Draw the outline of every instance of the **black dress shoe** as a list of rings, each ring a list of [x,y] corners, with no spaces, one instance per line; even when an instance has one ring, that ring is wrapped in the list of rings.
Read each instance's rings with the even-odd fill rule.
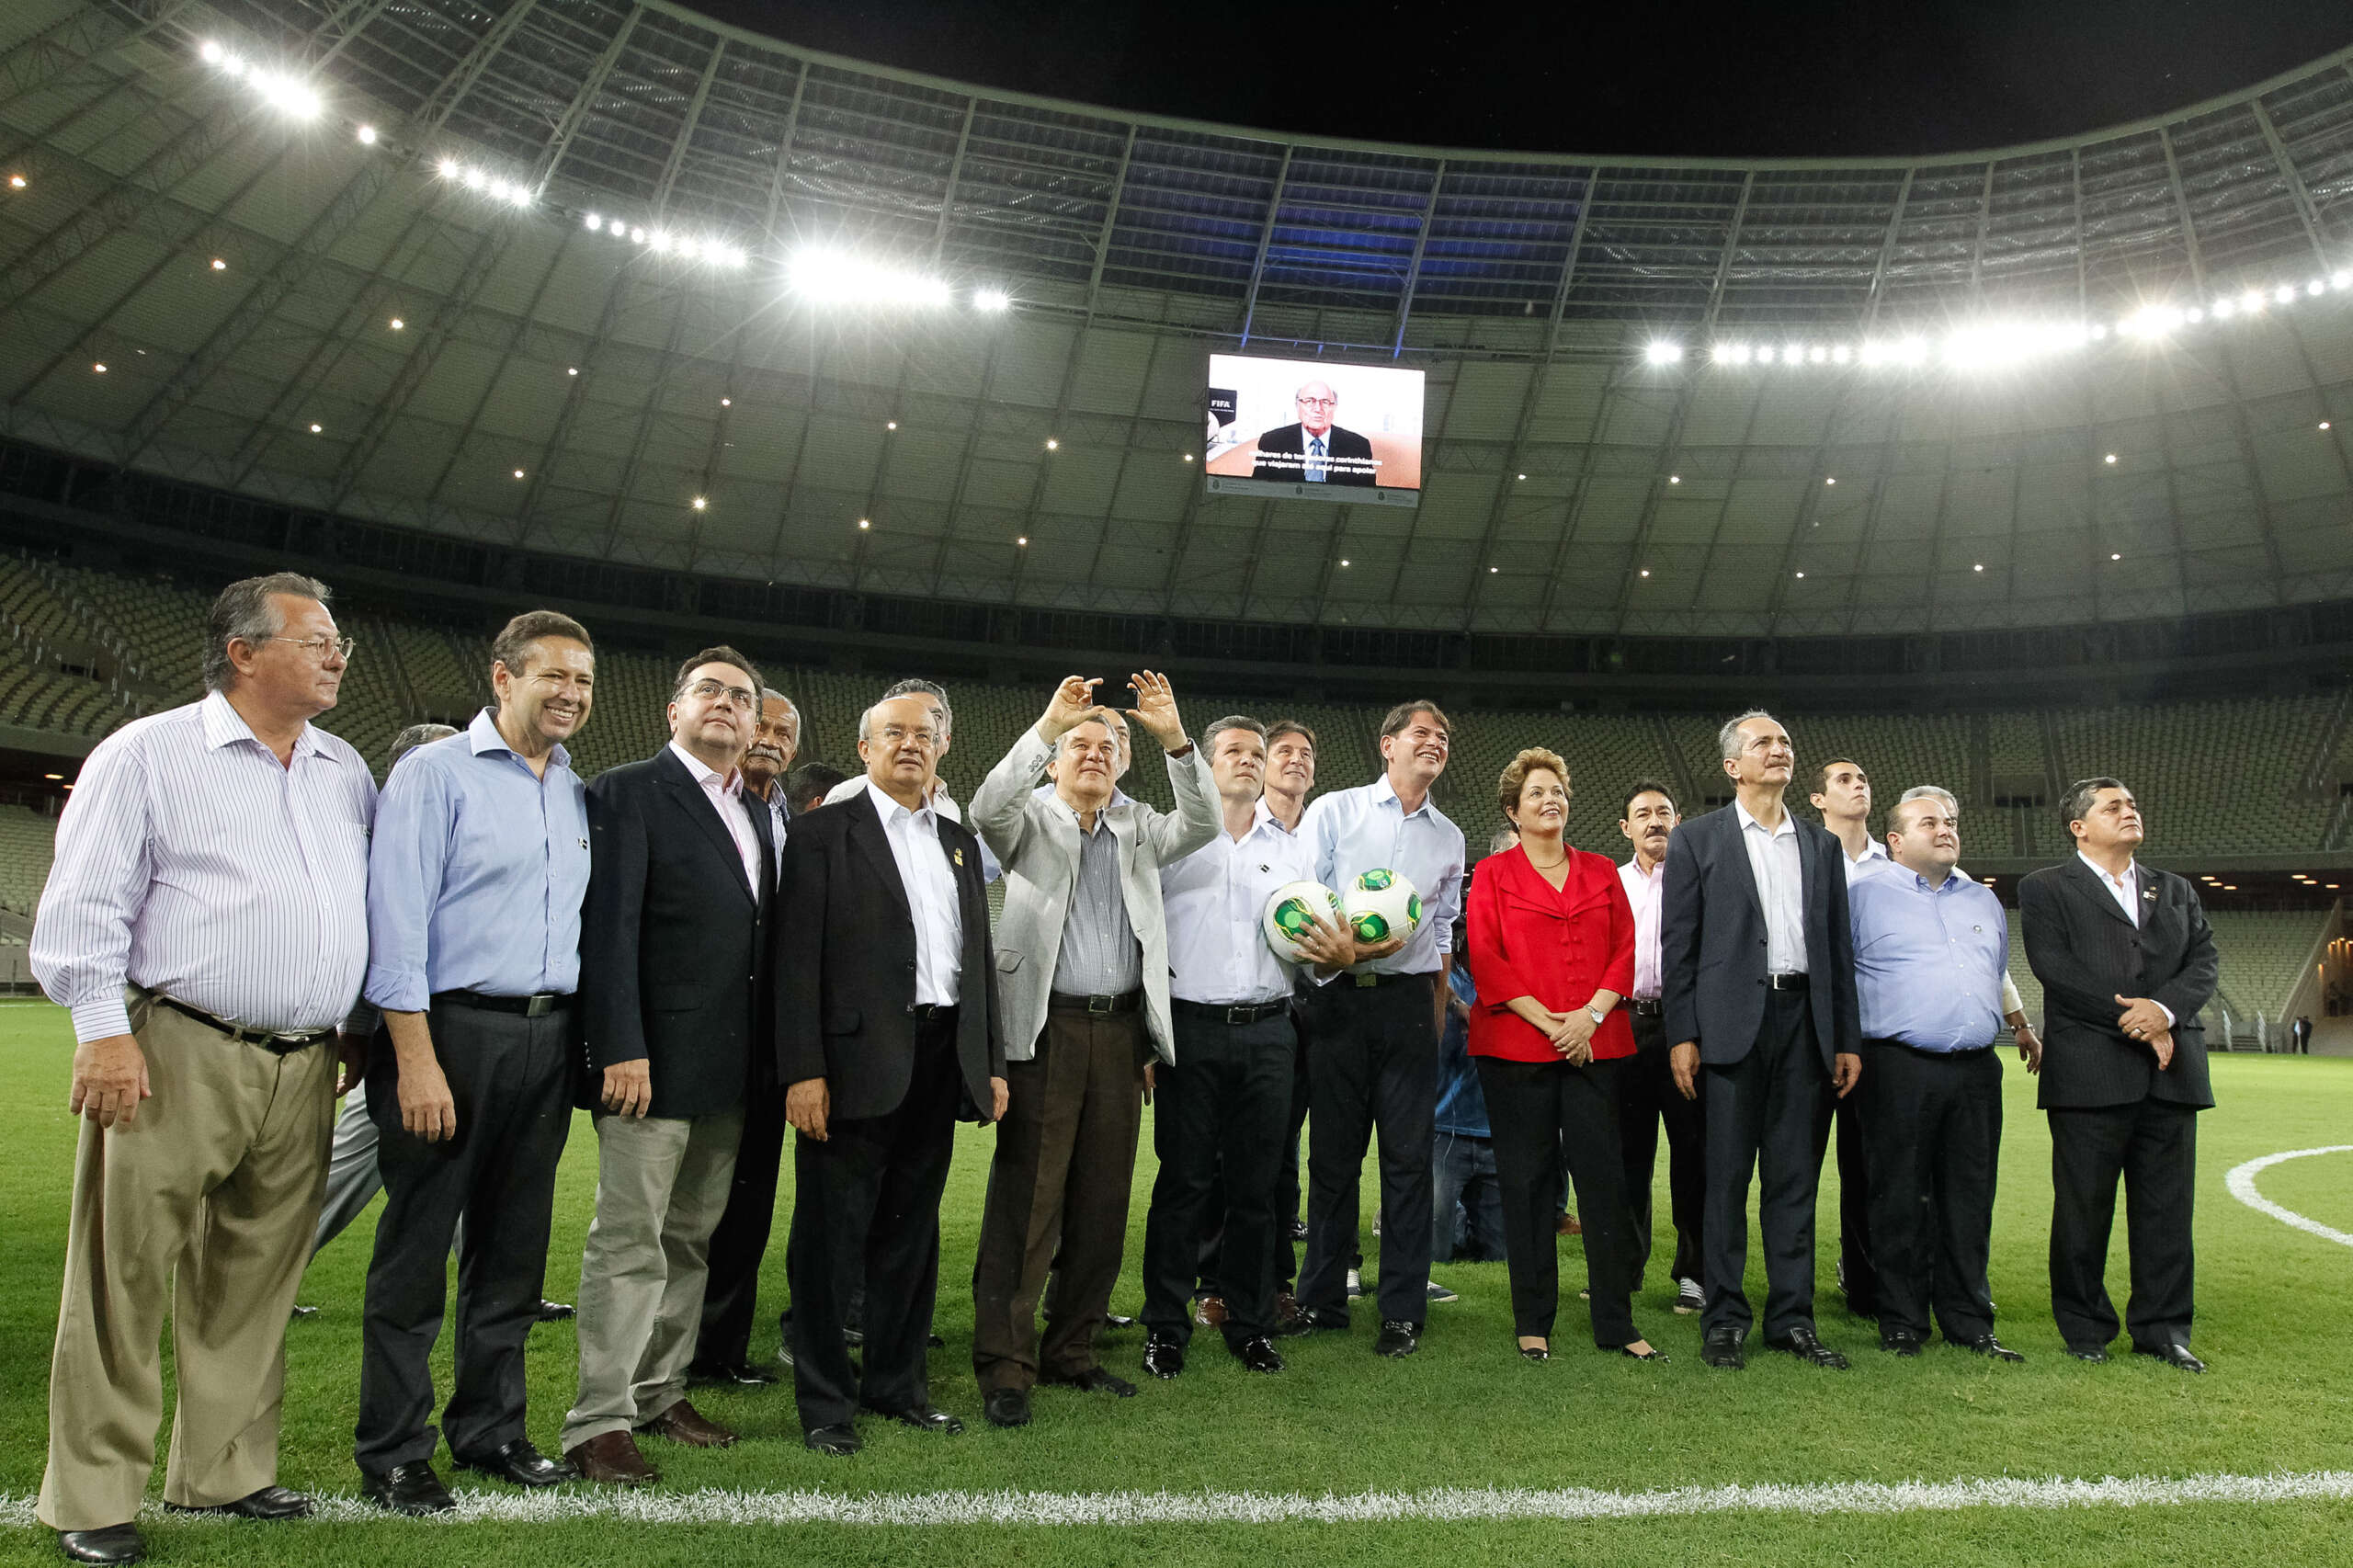
[[[1349,1326],[1347,1317],[1329,1309],[1301,1307],[1297,1319],[1302,1326],[1299,1332],[1346,1332]]]
[[[2072,1358],[2086,1363],[2100,1364],[2108,1362],[2110,1358],[2105,1346],[2097,1345],[2085,1346],[2067,1346],[2067,1352]]]
[[[453,1510],[456,1501],[436,1473],[429,1460],[416,1460],[395,1465],[383,1472],[362,1471],[361,1497],[396,1514],[415,1517]]]
[[[1552,1358],[1548,1345],[1518,1346],[1518,1355],[1523,1358],[1535,1362],[1548,1362]]]
[[[1967,1342],[1964,1348],[1995,1360],[2021,1364],[2025,1359],[2022,1354],[2004,1346],[1991,1331]]]
[[[1286,1364],[1267,1335],[1257,1335],[1244,1342],[1233,1352],[1246,1370],[1257,1373],[1276,1373],[1285,1370]]]
[[[572,1305],[541,1298],[537,1308],[536,1321],[541,1323],[556,1322],[573,1318],[575,1314],[575,1308]]]
[[[1792,1355],[1812,1365],[1828,1369],[1847,1369],[1851,1364],[1844,1355],[1822,1344],[1812,1328],[1799,1325],[1782,1335],[1768,1337],[1764,1342],[1768,1347]]]
[[[1745,1370],[1745,1362],[1743,1346],[1745,1332],[1737,1328],[1724,1327],[1706,1331],[1701,1354],[1703,1364],[1716,1369]]]
[[[290,1311],[290,1322],[317,1316],[322,1310],[314,1305],[307,1305],[296,1304]]]
[[[862,1440],[849,1424],[842,1424],[809,1430],[804,1437],[804,1445],[807,1449],[832,1457],[850,1457],[859,1452],[863,1446]]]
[[[2133,1354],[2153,1358],[2186,1372],[2201,1373],[2207,1370],[2206,1364],[2189,1351],[2187,1346],[2176,1342],[2154,1346],[2137,1345],[2133,1346]]]
[[[456,1466],[524,1487],[551,1486],[579,1479],[579,1471],[571,1464],[544,1456],[528,1438],[516,1438],[492,1451],[453,1456]]]
[[[1072,1375],[1041,1375],[1039,1381],[1051,1385],[1073,1387],[1081,1391],[1108,1392],[1119,1398],[1133,1398],[1138,1392],[1136,1385],[1097,1366]]]
[[[1920,1357],[1924,1350],[1924,1336],[1906,1331],[1883,1331],[1881,1340],[1881,1348],[1883,1352],[1908,1358]]]
[[[1106,1331],[1117,1331],[1133,1327],[1137,1321],[1134,1317],[1118,1314],[1107,1313],[1103,1321]]]
[[[690,1382],[730,1384],[745,1387],[764,1387],[772,1385],[779,1381],[777,1375],[753,1366],[746,1361],[690,1366],[687,1374]]]
[[[126,1523],[94,1529],[56,1532],[60,1548],[65,1558],[77,1562],[99,1564],[128,1564],[140,1562],[145,1558],[144,1541],[134,1523]]]
[[[1031,1420],[1030,1402],[1027,1392],[1017,1388],[1003,1388],[991,1391],[985,1395],[983,1412],[988,1422],[994,1426],[1006,1428],[1018,1427],[1028,1425]]]
[[[1387,1358],[1402,1359],[1417,1352],[1421,1325],[1396,1320],[1384,1321],[1374,1346],[1375,1353]]]
[[[170,1513],[235,1517],[261,1522],[310,1517],[314,1510],[314,1503],[311,1496],[274,1484],[231,1502],[213,1506],[185,1506],[165,1502],[165,1508]]]
[[[960,1418],[926,1404],[904,1409],[886,1411],[869,1406],[875,1414],[919,1431],[947,1435],[961,1434],[965,1429]]]
[[[1171,1380],[1181,1374],[1185,1362],[1185,1347],[1175,1339],[1157,1333],[1148,1335],[1142,1360],[1142,1367],[1150,1375],[1162,1380]]]

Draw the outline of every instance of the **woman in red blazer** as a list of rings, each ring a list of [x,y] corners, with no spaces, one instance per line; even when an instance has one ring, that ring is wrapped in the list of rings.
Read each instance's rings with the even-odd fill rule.
[[[1562,837],[1570,794],[1568,767],[1556,753],[1536,747],[1519,752],[1499,777],[1498,803],[1519,835],[1519,845],[1479,863],[1467,900],[1469,960],[1479,1000],[1472,1012],[1469,1049],[1478,1066],[1491,1122],[1517,1334],[1523,1357],[1547,1360],[1559,1290],[1554,1209],[1563,1161],[1574,1179],[1587,1261],[1592,1327],[1597,1346],[1643,1359],[1661,1358],[1635,1329],[1631,1313],[1632,1270],[1619,1133],[1619,1066],[1636,1053],[1631,1025],[1618,1005],[1633,984],[1634,916],[1613,862],[1606,856],[1574,849]]]

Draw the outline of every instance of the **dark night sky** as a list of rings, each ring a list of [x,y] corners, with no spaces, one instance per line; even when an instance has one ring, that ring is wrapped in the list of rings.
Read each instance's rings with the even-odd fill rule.
[[[1440,0],[1264,6],[1110,0],[686,0],[701,12],[815,49],[1005,89],[1281,131],[1387,141],[1550,151],[1735,157],[1934,153],[2061,136],[2171,110],[2256,82],[2353,42],[2353,15],[2335,4],[2249,0],[1924,0],[1920,4],[1767,0],[1724,10],[1652,3],[1604,9],[1560,3],[1515,7]]]

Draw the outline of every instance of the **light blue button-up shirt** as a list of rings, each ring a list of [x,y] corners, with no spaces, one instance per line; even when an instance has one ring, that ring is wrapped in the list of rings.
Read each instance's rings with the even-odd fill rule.
[[[584,786],[562,744],[553,747],[543,777],[536,776],[500,734],[487,708],[460,734],[418,747],[404,756],[385,785],[369,858],[368,907],[370,950],[364,996],[382,1010],[423,1012],[431,994],[459,989],[506,996],[573,993],[578,984],[581,908],[591,865]]]
[[[1862,1038],[1893,1040],[1925,1051],[1949,1052],[1989,1045],[2002,1026],[2001,1001],[2008,939],[2005,913],[1995,893],[1969,878],[1952,874],[1938,888],[1906,867],[1894,863],[1857,880],[1848,890]]]
[[[1318,880],[1344,895],[1348,882],[1366,870],[1385,868],[1401,873],[1414,884],[1422,901],[1422,923],[1399,952],[1358,967],[1380,973],[1435,973],[1451,949],[1452,926],[1460,913],[1466,849],[1463,835],[1428,797],[1409,815],[1385,774],[1370,785],[1325,794],[1309,804],[1299,833],[1313,846]]]

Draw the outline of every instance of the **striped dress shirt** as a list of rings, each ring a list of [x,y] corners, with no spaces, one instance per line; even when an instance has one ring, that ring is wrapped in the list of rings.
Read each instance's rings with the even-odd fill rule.
[[[55,856],[28,950],[31,967],[47,995],[72,1009],[77,1041],[130,1033],[124,994],[126,982],[253,1028],[290,1031],[334,1027],[352,1009],[368,968],[367,852],[378,791],[359,755],[339,736],[305,725],[287,767],[259,740],[222,694],[129,723],[99,744],[87,759],[58,827]]]

